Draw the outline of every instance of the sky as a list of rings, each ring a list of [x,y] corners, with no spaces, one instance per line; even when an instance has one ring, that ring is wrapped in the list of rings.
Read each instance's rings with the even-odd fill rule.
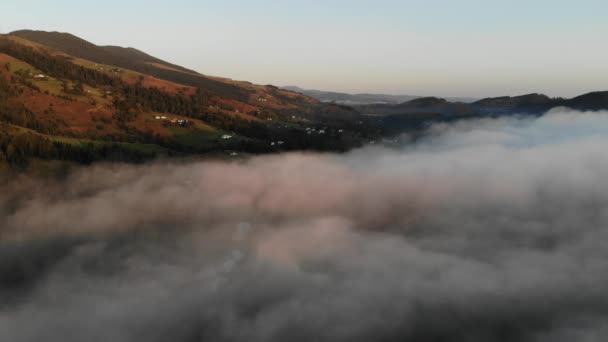
[[[214,1],[200,0],[144,1],[2,0],[0,32],[27,29],[68,32],[99,45],[116,45],[134,47],[160,58],[206,74],[281,86],[291,85],[324,90],[419,95],[483,97],[537,92],[555,96],[569,97],[594,90],[608,90],[608,20],[608,0],[565,1],[561,0],[463,0],[459,1],[437,0],[373,0],[334,0],[284,1],[276,0],[240,1],[230,0]]]

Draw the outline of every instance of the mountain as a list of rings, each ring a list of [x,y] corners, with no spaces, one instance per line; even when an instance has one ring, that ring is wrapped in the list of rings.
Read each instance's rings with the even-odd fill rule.
[[[539,114],[555,107],[566,107],[579,110],[604,110],[608,109],[608,91],[599,91],[581,95],[572,99],[552,98],[542,94],[530,94],[512,97],[500,97],[483,99],[472,103],[472,106],[481,112],[487,114],[511,114],[515,113],[524,114]]]
[[[452,115],[462,115],[474,112],[474,110],[470,104],[459,102],[451,102],[446,99],[434,97],[422,97],[395,105],[389,104],[373,104],[357,106],[355,108],[363,113],[367,115],[376,116],[398,115],[407,114],[423,114]]]
[[[441,98],[431,97],[419,98],[398,104],[375,104],[355,106],[355,108],[365,114],[374,116],[403,115],[415,113],[440,114],[444,116],[491,116],[517,114],[529,114],[534,115],[541,114],[554,107],[567,107],[579,110],[608,110],[608,91],[588,93],[571,99],[552,98],[545,95],[536,93],[517,96],[506,96],[487,98],[470,103],[454,102]]]
[[[561,105],[572,108],[580,110],[608,110],[608,91],[600,91],[598,92],[593,92],[589,93],[567,100],[562,101]]]
[[[558,98],[551,98],[543,94],[534,93],[513,97],[507,96],[483,99],[472,103],[472,106],[483,113],[490,114],[497,114],[526,113],[531,114],[543,112],[553,107],[562,105],[562,99]]]
[[[104,64],[109,64],[121,67],[134,69],[136,65],[148,64],[148,65],[173,69],[177,70],[184,73],[199,74],[194,71],[166,62],[133,48],[126,48],[115,46],[98,46],[78,37],[68,33],[25,30],[10,32],[10,35],[23,38],[30,41],[38,43],[73,56]]]
[[[419,98],[398,104],[373,104],[354,106],[356,110],[371,117],[376,118],[377,125],[381,128],[383,133],[389,135],[401,133],[405,131],[414,132],[422,130],[432,122],[443,122],[463,119],[515,115],[540,115],[555,107],[567,107],[579,110],[608,110],[608,91],[588,93],[571,99],[551,98],[542,94],[529,94],[518,96],[505,96],[481,99],[472,103],[452,102],[445,99],[434,97]]]
[[[524,114],[536,114],[544,112],[554,107],[563,106],[581,110],[591,110],[608,109],[607,92],[594,92],[582,95],[571,99],[553,98],[543,94],[534,93],[517,96],[506,96],[478,99],[463,97],[449,98],[427,97],[407,95],[364,94],[353,94],[307,89],[303,89],[296,86],[285,86],[284,89],[299,93],[316,99],[322,102],[328,102],[351,106],[365,114],[377,116],[412,113],[431,113],[447,115],[465,114],[480,115],[506,115],[515,113]]]
[[[194,87],[201,87],[215,92],[224,96],[241,96],[245,95],[238,86],[206,77],[188,69],[161,60],[136,49],[113,46],[98,46],[80,38],[68,33],[25,30],[11,32],[10,35],[43,45],[71,56],[80,58],[100,64],[105,64],[138,72],[173,82]]]
[[[300,93],[314,98],[322,102],[334,102],[339,104],[350,105],[384,104],[398,104],[409,101],[414,99],[421,98],[421,96],[403,95],[370,94],[365,93],[359,94],[352,94],[336,92],[309,89],[305,89],[295,86],[286,86],[282,88]],[[464,97],[451,97],[446,99],[455,102],[464,102],[466,103],[475,101],[477,99]]]
[[[368,121],[367,117],[349,107],[322,103],[308,96],[271,86],[208,76],[161,60],[136,49],[111,46],[98,46],[68,33],[32,31],[17,31],[10,34],[0,35],[0,165],[3,160],[15,164],[27,163],[31,159],[57,159],[88,163],[98,160],[116,160],[135,161],[164,156],[182,156],[206,154],[229,155],[242,152],[261,153],[285,150],[343,150],[359,145],[375,134],[371,126],[358,124]],[[311,128],[322,130],[324,134],[311,134]]]
[[[532,93],[534,94],[530,94],[512,97],[508,96],[489,98],[482,99],[473,103],[473,105],[486,106],[515,106],[537,104],[544,104],[549,103],[554,100],[543,94]]]
[[[361,94],[355,95],[321,92],[315,94],[320,100],[292,90],[205,75],[154,57],[136,49],[113,46],[98,46],[68,33],[29,31],[0,35],[0,170],[5,164],[26,168],[34,162],[59,161],[69,163],[89,163],[97,161],[119,161],[136,162],[162,157],[215,156],[225,158],[244,153],[268,153],[293,150],[344,151],[387,135],[422,131],[429,123],[479,117],[517,114],[538,115],[553,107],[564,106],[584,110],[608,109],[608,92],[594,92],[569,99],[551,98],[541,94],[488,98],[469,103],[436,97],[400,97],[388,95]],[[358,101],[407,101],[347,106],[339,102]],[[324,93],[341,100],[327,104]]]

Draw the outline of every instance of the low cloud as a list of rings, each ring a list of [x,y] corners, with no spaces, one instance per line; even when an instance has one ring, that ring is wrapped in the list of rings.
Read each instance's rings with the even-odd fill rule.
[[[2,224],[0,248],[0,340],[5,341],[361,341],[604,341],[608,335],[608,296],[604,288],[608,281],[608,170],[608,112],[584,113],[559,108],[540,118],[510,118],[469,121],[432,127],[426,139],[397,150],[369,147],[345,155],[293,154],[257,157],[238,163],[159,163],[139,166],[101,165],[83,169],[61,181],[21,179],[0,189],[0,220]]]

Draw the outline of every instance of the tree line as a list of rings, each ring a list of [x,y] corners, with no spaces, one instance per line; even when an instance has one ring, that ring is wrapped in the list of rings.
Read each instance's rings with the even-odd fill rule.
[[[47,160],[63,160],[72,161],[83,164],[87,164],[97,161],[141,162],[158,157],[156,152],[133,148],[125,144],[118,143],[68,142],[54,141],[47,137],[31,132],[13,132],[6,127],[0,127],[0,162],[3,161],[13,165],[26,165],[32,157]]]

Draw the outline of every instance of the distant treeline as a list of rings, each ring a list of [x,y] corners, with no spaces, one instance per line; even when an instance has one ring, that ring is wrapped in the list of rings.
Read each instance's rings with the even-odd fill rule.
[[[66,160],[86,164],[98,161],[142,162],[148,160],[158,157],[157,153],[148,151],[135,149],[126,144],[114,143],[67,143],[53,140],[35,133],[29,132],[10,133],[0,128],[0,161],[5,161],[11,164],[20,165],[26,165],[31,158],[37,158],[51,160]]]

